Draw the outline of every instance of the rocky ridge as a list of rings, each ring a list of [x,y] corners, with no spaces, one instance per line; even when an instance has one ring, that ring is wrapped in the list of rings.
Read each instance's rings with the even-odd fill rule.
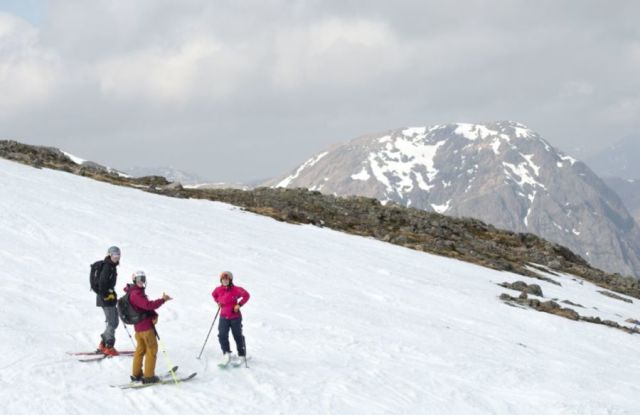
[[[172,197],[205,199],[233,204],[249,211],[291,223],[310,224],[358,235],[370,237],[412,249],[458,259],[494,269],[508,271],[556,283],[548,274],[555,272],[565,272],[581,277],[606,289],[640,299],[640,281],[617,274],[611,274],[590,266],[584,259],[562,246],[531,234],[501,230],[476,219],[448,217],[437,213],[405,207],[392,203],[384,205],[375,199],[363,197],[338,197],[304,189],[260,188],[251,190],[229,189],[186,189],[179,183],[171,183],[163,177],[154,176],[139,178],[127,177],[98,165],[76,163],[64,153],[54,148],[25,145],[14,141],[0,141],[0,157],[30,165],[37,168],[51,168],[118,185],[127,186],[154,193]]]

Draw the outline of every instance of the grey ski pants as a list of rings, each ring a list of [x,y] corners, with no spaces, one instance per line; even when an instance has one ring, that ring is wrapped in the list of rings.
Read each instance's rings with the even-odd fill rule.
[[[115,343],[115,331],[119,323],[119,319],[116,307],[112,306],[110,307],[102,307],[105,315],[106,328],[105,329],[101,336],[105,346],[109,347],[113,347]]]

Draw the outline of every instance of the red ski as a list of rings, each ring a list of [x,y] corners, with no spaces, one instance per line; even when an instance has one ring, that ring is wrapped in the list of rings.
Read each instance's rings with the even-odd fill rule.
[[[77,356],[102,356],[105,354],[104,353],[98,350],[91,352],[67,352],[67,354]],[[124,355],[130,355],[134,354],[134,351],[130,350],[125,350],[127,351],[118,351],[119,354]]]

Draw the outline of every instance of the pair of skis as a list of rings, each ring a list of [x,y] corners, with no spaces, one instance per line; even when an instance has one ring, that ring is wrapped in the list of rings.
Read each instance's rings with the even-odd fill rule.
[[[112,387],[116,387],[122,389],[139,389],[157,385],[179,384],[190,380],[194,378],[197,374],[197,372],[194,372],[187,376],[178,378],[175,374],[178,369],[178,366],[175,366],[160,377],[160,381],[155,383],[129,382],[131,383],[116,385],[109,385]]]
[[[244,365],[244,366],[248,368],[247,362],[252,359],[249,357],[244,356],[242,357],[238,357],[238,358],[234,360],[230,360],[229,362],[225,363],[219,363],[218,366],[221,369],[225,369],[231,366],[232,367],[238,368]]]
[[[96,351],[92,352],[68,352],[68,354],[77,357],[79,362],[94,362],[101,361],[105,359],[113,357],[118,357],[105,354],[97,349]],[[119,351],[119,356],[132,356],[134,353],[134,351],[129,350],[125,351]]]
[[[170,370],[161,376],[159,382],[153,383],[131,382],[126,384],[114,385],[109,385],[112,387],[116,387],[122,389],[139,389],[157,385],[179,384],[193,379],[197,375],[197,371],[183,377],[177,377],[175,374],[178,369],[177,365]],[[219,364],[218,368],[225,369],[230,366],[235,367],[240,367],[244,364],[247,368],[247,362],[251,357],[246,357],[226,364]]]

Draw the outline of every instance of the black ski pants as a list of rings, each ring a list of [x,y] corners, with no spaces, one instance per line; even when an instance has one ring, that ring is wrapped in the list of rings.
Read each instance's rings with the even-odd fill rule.
[[[239,356],[245,356],[245,351],[244,340],[242,332],[242,317],[234,319],[228,319],[221,317],[219,321],[218,332],[218,337],[223,353],[230,353],[231,351],[229,341],[229,331],[230,329],[234,338]]]

